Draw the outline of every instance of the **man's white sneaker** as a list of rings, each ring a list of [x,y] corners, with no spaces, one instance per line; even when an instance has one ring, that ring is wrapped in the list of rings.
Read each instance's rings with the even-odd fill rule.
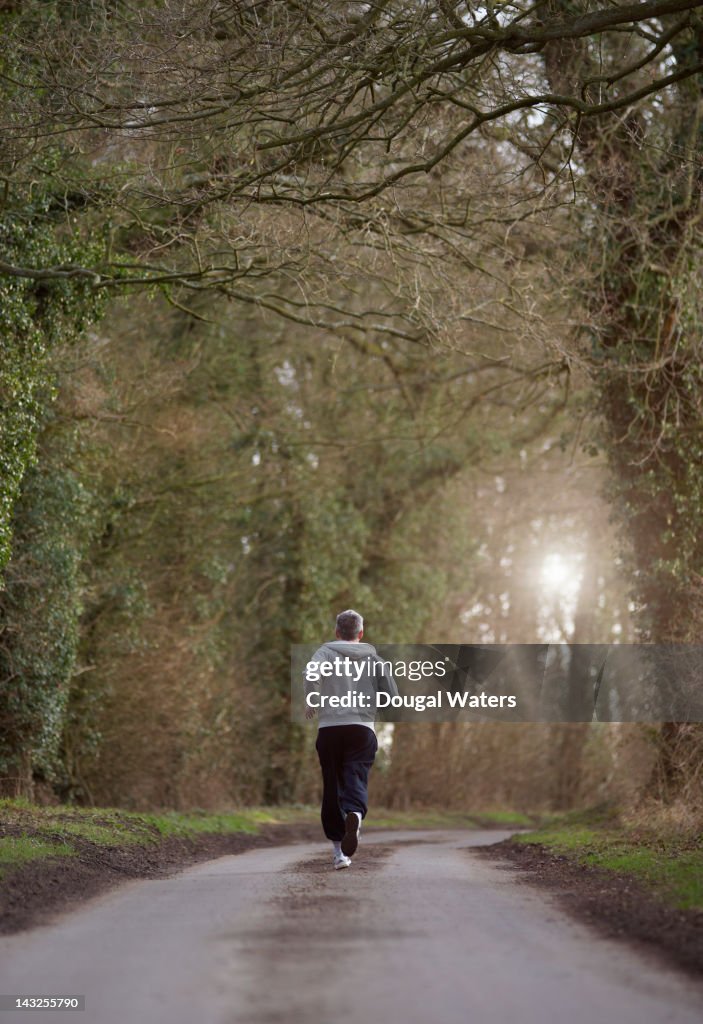
[[[358,842],[361,824],[361,817],[359,813],[355,812],[350,812],[346,815],[345,822],[345,834],[341,841],[341,847],[342,853],[350,857],[356,852],[358,846]]]
[[[351,859],[342,853],[334,856],[334,869],[338,870],[351,867]]]

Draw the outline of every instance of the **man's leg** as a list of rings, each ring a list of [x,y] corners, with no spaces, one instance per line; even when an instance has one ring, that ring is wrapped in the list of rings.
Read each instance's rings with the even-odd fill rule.
[[[345,726],[346,734],[344,740],[339,801],[344,816],[345,828],[341,849],[346,855],[351,856],[357,849],[359,827],[368,810],[368,778],[378,747],[377,739],[373,730],[361,725]]]
[[[341,726],[330,726],[319,729],[316,744],[323,780],[323,793],[321,811],[321,818],[323,830],[327,838],[334,842],[340,842],[345,832],[344,818],[340,807],[339,790],[341,780],[343,747],[341,732],[345,727]]]

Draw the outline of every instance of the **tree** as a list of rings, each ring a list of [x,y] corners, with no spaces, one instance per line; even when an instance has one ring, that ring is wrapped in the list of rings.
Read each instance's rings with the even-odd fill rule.
[[[318,572],[308,541],[350,506],[362,515],[365,544],[391,566],[422,499],[478,458],[469,419],[476,408],[521,407],[524,397],[586,371],[596,387],[617,504],[632,537],[637,595],[651,639],[691,637],[696,626],[690,596],[702,574],[698,311],[699,120],[702,5],[684,2],[487,4],[383,0],[371,5],[275,2],[158,3],[138,6],[26,2],[1,11],[8,46],[2,61],[5,205],[35,227],[27,202],[39,181],[51,219],[52,248],[5,252],[0,270],[9,287],[42,292],[61,287],[94,297],[133,287],[159,288],[188,324],[209,322],[212,304],[268,313],[291,325],[289,339],[317,367],[306,345],[334,346],[341,338],[356,373],[366,360],[392,396],[385,419],[369,405],[344,407],[345,428],[360,420],[371,439],[382,426],[376,473],[359,472],[355,489],[335,476],[335,492],[311,515],[303,496],[318,449],[286,437],[296,426],[284,403],[275,402],[268,429],[277,446],[274,462],[289,484],[289,498],[269,502],[260,518],[257,577],[274,580],[266,592],[273,621],[290,603],[306,609],[308,574]],[[408,487],[377,486],[378,474],[398,452],[396,429],[414,447],[404,455]],[[76,246],[100,228],[105,251],[67,252],[58,246],[65,227]],[[358,566],[358,582],[373,592],[382,576],[368,558]],[[254,367],[262,354],[237,335],[229,340]],[[332,594],[330,580],[316,580],[315,596]],[[280,565],[289,590],[281,592],[273,566]],[[340,445],[319,422],[324,444]],[[558,400],[534,428],[553,420]],[[356,455],[343,434],[344,450],[356,467]]]
[[[701,278],[700,247],[701,178],[697,168],[701,140],[700,117],[701,74],[680,78],[671,92],[651,106],[635,106],[622,118],[609,111],[575,129],[574,140],[583,163],[593,215],[584,226],[588,264],[592,267],[588,299],[592,324],[587,356],[592,366],[605,422],[604,440],[613,470],[611,490],[633,547],[636,597],[642,608],[646,636],[656,641],[694,639],[698,623],[692,616],[691,593],[703,569],[699,527],[703,481],[699,291]],[[592,90],[608,84],[612,94],[621,84],[604,82],[593,46],[580,43],[553,43],[545,54],[546,70],[556,88],[574,78],[590,79]],[[667,17],[662,24],[669,42],[670,65],[680,72],[693,67],[703,54],[703,23],[696,14],[683,31],[681,22]],[[629,58],[640,60],[653,42],[648,37],[629,47]]]
[[[487,5],[384,0],[362,10],[353,4],[217,3],[124,8],[27,4],[5,16],[9,27],[6,126],[12,157],[6,179],[9,196],[27,177],[29,160],[62,206],[110,219],[114,259],[88,265],[4,261],[0,272],[32,280],[74,277],[106,290],[134,280],[195,291],[213,287],[239,303],[263,304],[284,316],[322,329],[372,333],[413,343],[451,344],[475,310],[448,307],[439,315],[432,295],[416,290],[415,302],[365,308],[352,298],[358,278],[353,251],[392,253],[388,289],[410,298],[414,265],[439,261],[480,268],[489,251],[509,251],[522,223],[576,197],[584,226],[582,258],[591,269],[587,307],[593,343],[577,353],[595,374],[621,506],[633,539],[641,605],[647,609],[652,636],[685,636],[687,599],[703,568],[694,521],[700,502],[697,352],[683,353],[696,331],[698,183],[694,172],[703,53],[700,4],[668,0],[602,7],[592,2]],[[468,192],[463,168],[479,144],[483,155],[492,148],[494,186]],[[508,281],[519,317],[530,306],[523,291]],[[262,280],[279,283],[262,295]]]

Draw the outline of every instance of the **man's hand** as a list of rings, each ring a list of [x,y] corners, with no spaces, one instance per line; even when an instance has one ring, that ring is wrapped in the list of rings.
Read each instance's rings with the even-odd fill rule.
[[[315,717],[316,711],[315,709],[308,707],[305,711],[305,717],[307,720],[311,720]]]

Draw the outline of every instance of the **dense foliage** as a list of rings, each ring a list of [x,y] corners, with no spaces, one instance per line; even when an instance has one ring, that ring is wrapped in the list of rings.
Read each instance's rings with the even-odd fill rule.
[[[641,639],[695,640],[703,619],[703,471],[700,338],[701,92],[703,61],[702,5],[683,0],[622,5],[577,0],[477,5],[396,0],[378,5],[184,2],[133,5],[30,1],[0,5],[4,44],[0,82],[0,570],[6,571],[0,601],[0,775],[11,790],[46,782],[69,799],[150,805],[289,800],[311,792],[309,739],[287,719],[289,644],[326,635],[339,606],[360,605],[376,640],[438,635],[524,641],[546,631],[572,642],[631,634],[630,611]],[[547,804],[577,801],[581,766],[592,758],[601,781],[618,761],[618,740],[583,729],[524,741],[521,757]],[[464,736],[440,729],[414,747],[406,735],[396,738],[396,780],[420,755],[456,782],[481,748],[485,765],[502,763],[507,748],[488,729]],[[671,727],[649,741],[668,795],[683,791],[700,766],[700,734]],[[567,600],[540,593],[540,564],[556,552],[581,583]],[[620,557],[614,561],[599,488],[606,477],[608,502],[621,531]]]
[[[52,360],[58,352],[70,349],[104,310],[105,303],[86,280],[72,278],[45,280],[40,277],[0,277],[0,569],[5,569],[4,590],[0,595],[0,773],[13,780],[24,780],[32,770],[51,776],[61,738],[69,682],[77,649],[80,596],[78,577],[82,548],[76,537],[90,531],[89,503],[84,488],[71,469],[72,445],[48,440],[54,431],[52,406],[58,389]],[[99,246],[75,236],[50,192],[15,196],[0,214],[0,244],[5,257],[35,269],[98,256]],[[8,569],[7,564],[14,549],[14,558]]]
[[[33,460],[45,410],[53,397],[55,386],[49,363],[51,350],[69,345],[81,336],[87,325],[100,316],[104,301],[84,278],[50,279],[0,276],[0,342],[2,346],[0,365],[0,438],[0,570],[10,556],[13,509],[24,473]],[[91,261],[97,258],[101,248],[73,237],[51,195],[46,192],[38,197],[20,194],[0,212],[0,246],[6,260],[42,271],[47,266],[58,266],[78,259]]]

